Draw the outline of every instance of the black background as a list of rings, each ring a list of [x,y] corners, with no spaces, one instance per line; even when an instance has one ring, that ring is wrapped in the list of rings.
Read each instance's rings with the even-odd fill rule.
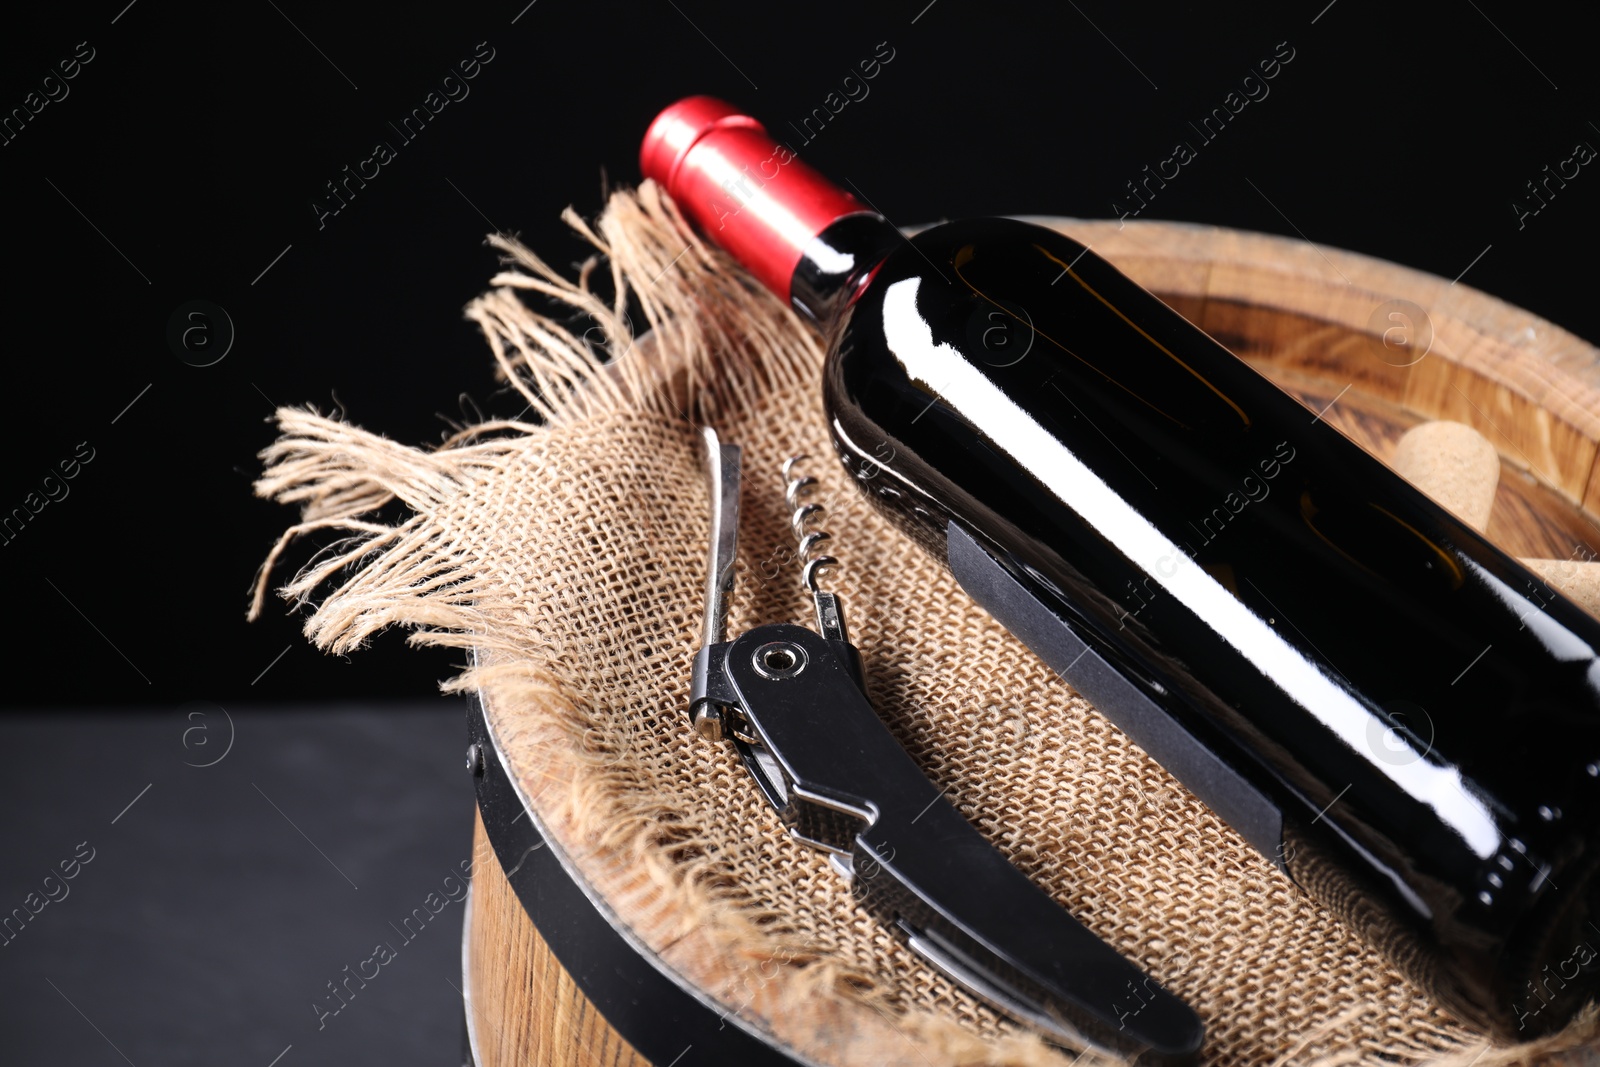
[[[410,650],[393,634],[349,660],[314,653],[280,603],[255,625],[243,620],[254,569],[293,513],[251,495],[274,404],[312,404],[409,444],[439,440],[452,424],[522,409],[494,380],[486,347],[460,313],[499,265],[483,234],[505,228],[560,265],[587,255],[557,216],[566,205],[592,216],[606,184],[636,182],[638,139],[655,111],[686,93],[709,92],[746,106],[777,132],[812,110],[885,41],[895,56],[803,153],[822,172],[852,181],[900,225],[982,214],[1108,215],[1125,182],[1159,161],[1284,41],[1295,58],[1142,214],[1293,235],[1457,278],[1592,339],[1600,336],[1590,248],[1600,210],[1600,178],[1585,170],[1521,228],[1512,206],[1526,182],[1600,136],[1592,33],[1582,12],[1482,0],[1394,5],[1373,0],[1168,7],[1091,0],[1023,9],[964,1],[783,6],[695,1],[320,6],[268,0],[232,5],[118,0],[3,16],[0,111],[14,108],[85,41],[95,58],[0,151],[4,217],[7,460],[0,478],[0,514],[8,514],[85,441],[95,458],[0,551],[11,622],[6,650],[4,909],[19,901],[42,871],[152,781],[127,841],[85,874],[79,900],[42,915],[29,949],[108,1004],[139,990],[116,1041],[135,1061],[265,1063],[292,1041],[295,1061],[437,1061],[453,1047],[449,950],[377,992],[388,1006],[351,1021],[348,1049],[317,1034],[304,1002],[363,946],[342,931],[402,911],[466,850],[468,802],[455,707],[385,712],[372,702],[427,700],[460,654]],[[4,949],[6,1023],[35,1050],[53,1029],[77,1028],[56,1062],[121,1063],[18,959],[23,941]],[[180,740],[193,709],[229,709],[259,742],[162,807],[162,775],[184,775]],[[196,298],[226,308],[237,335],[220,363],[188,366],[167,343],[168,318]],[[358,914],[327,898],[345,891],[310,848],[273,853],[285,823],[255,795],[263,789],[359,881],[390,888]],[[462,61],[487,48],[494,58],[413,142],[402,145],[389,129]],[[383,139],[399,152],[338,214],[319,221],[311,203]],[[251,847],[176,860],[175,841],[231,837]],[[201,922],[215,956],[188,953],[180,922]],[[364,843],[403,824],[416,836],[369,855]],[[400,822],[406,805],[437,811],[436,822]],[[290,707],[356,700],[313,716]],[[198,904],[236,894],[220,912]]]
[[[18,107],[35,83],[86,39],[97,57],[0,154],[6,191],[8,460],[0,484],[0,510],[19,506],[51,467],[88,440],[97,458],[0,553],[7,588],[33,634],[7,698],[25,705],[419,695],[450,671],[450,654],[408,652],[394,636],[351,663],[313,653],[280,606],[254,626],[242,617],[254,570],[292,513],[250,494],[273,404],[313,404],[407,443],[435,441],[474,409],[513,415],[523,404],[498,390],[485,345],[459,313],[498,266],[482,235],[504,227],[558,264],[586,254],[557,217],[564,206],[597,211],[603,181],[636,182],[638,139],[656,110],[687,92],[712,92],[747,106],[776,130],[810,112],[883,40],[896,57],[805,151],[808,162],[855,183],[898,224],[1000,212],[1104,216],[1126,181],[1158,161],[1285,39],[1296,58],[1143,214],[1281,233],[1379,256],[1453,278],[1491,245],[1464,280],[1589,338],[1600,337],[1588,249],[1600,207],[1600,180],[1583,172],[1519,232],[1511,200],[1582,138],[1597,144],[1592,37],[1579,17],[1494,1],[1401,5],[1345,0],[1297,5],[1069,5],[1025,12],[962,0],[903,5],[579,4],[571,0],[381,8],[205,5],[139,0],[112,25],[121,4],[61,11],[5,33],[0,107]],[[484,40],[496,58],[322,230],[311,203],[428,93]],[[165,341],[169,315],[193,298],[225,307],[238,335],[223,361],[203,369],[181,363]]]

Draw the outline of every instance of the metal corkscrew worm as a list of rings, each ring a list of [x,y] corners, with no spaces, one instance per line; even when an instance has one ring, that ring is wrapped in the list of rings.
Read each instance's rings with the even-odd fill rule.
[[[809,529],[827,510],[821,503],[801,502],[801,496],[815,489],[819,483],[815,477],[795,473],[795,468],[810,457],[803,453],[786,459],[781,468],[786,484],[784,499],[791,511],[790,525],[797,539],[797,557],[802,566],[801,582],[812,595],[815,603],[819,630],[826,639],[842,641],[848,640],[843,614],[837,594],[822,591],[819,580],[824,569],[840,565],[838,559],[831,555],[817,553],[818,546],[833,539],[828,531]]]
[[[791,510],[791,526],[798,540],[798,557],[803,566],[802,583],[811,593],[819,593],[818,580],[819,572],[826,567],[839,565],[834,556],[815,554],[817,546],[832,539],[831,534],[820,530],[808,531],[807,526],[825,512],[825,506],[818,503],[800,503],[800,495],[814,489],[819,484],[816,478],[808,475],[795,475],[795,467],[811,458],[806,454],[799,454],[784,461],[781,470],[786,481],[785,500]]]

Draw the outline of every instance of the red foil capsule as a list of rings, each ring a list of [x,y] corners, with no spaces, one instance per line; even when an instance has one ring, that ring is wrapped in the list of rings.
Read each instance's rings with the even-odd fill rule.
[[[790,148],[773,140],[759,122],[723,101],[706,96],[684,98],[661,112],[648,128],[640,153],[641,172],[664,188],[684,214],[712,240],[740,260],[769,289],[789,303],[793,275],[807,245],[839,217],[867,211],[861,203],[800,160]]]

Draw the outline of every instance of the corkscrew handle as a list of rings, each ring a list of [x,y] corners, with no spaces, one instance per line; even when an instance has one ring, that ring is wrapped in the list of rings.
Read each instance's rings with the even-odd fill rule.
[[[757,627],[723,647],[719,673],[726,677],[748,733],[740,753],[794,837],[847,858],[854,892],[931,963],[997,1006],[1066,1045],[1089,1044],[1151,1066],[1191,1063],[1203,1040],[1203,1025],[1190,1008],[1082,925],[1018,870],[949,803],[900,745],[869,704],[838,644],[803,627],[780,624]]]

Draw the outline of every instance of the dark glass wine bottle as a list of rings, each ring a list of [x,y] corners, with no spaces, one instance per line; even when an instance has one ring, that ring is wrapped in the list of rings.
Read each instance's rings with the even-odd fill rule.
[[[829,349],[823,384],[834,443],[858,486],[957,576],[963,588],[1308,892],[1326,903],[1449,1010],[1503,1040],[1526,1039],[1562,1025],[1600,986],[1600,624],[1086,247],[1049,229],[999,217],[951,222],[907,238],[728,105],[699,96],[665,110],[648,132],[641,163],[695,223],[822,329]]]

